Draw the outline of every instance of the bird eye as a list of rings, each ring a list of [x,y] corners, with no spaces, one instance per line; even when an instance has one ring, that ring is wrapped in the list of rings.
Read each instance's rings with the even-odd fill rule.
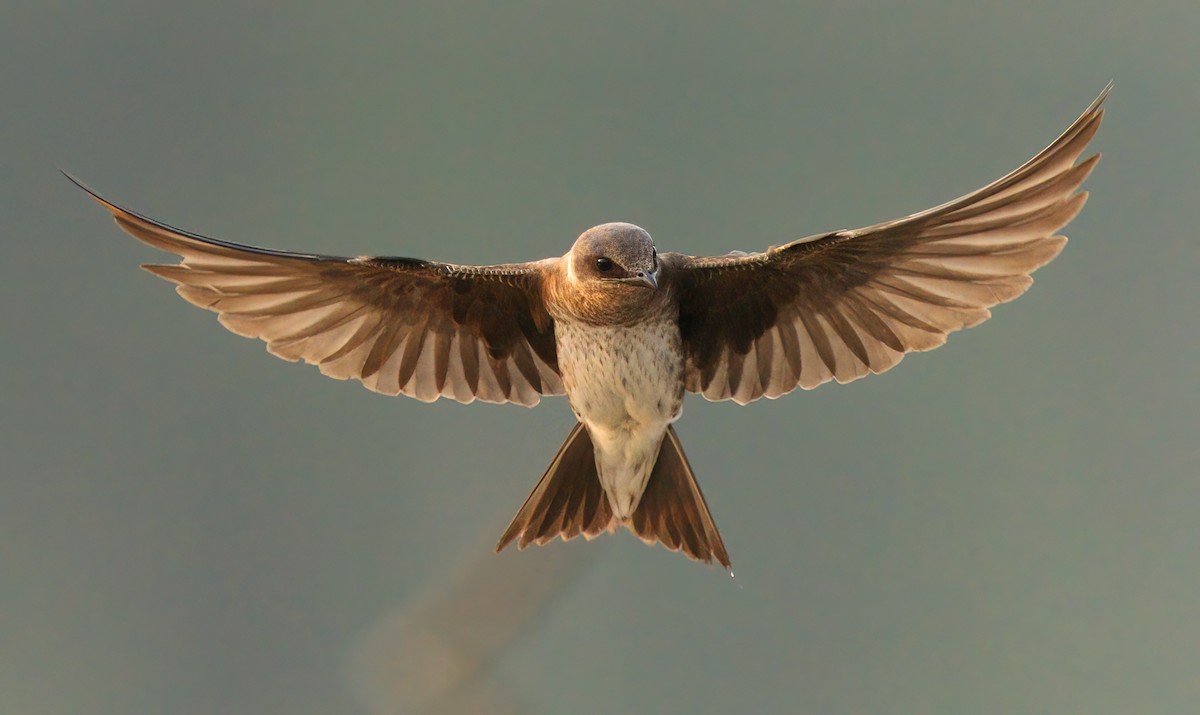
[[[612,260],[606,257],[600,257],[596,259],[596,265],[598,270],[603,273],[611,271],[614,266]]]

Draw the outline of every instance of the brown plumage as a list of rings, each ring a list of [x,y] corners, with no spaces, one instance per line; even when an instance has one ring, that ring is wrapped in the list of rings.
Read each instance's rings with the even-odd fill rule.
[[[1033,283],[1029,274],[1058,255],[1067,240],[1056,233],[1081,210],[1087,194],[1078,190],[1100,157],[1078,160],[1100,125],[1108,89],[1052,144],[1014,172],[969,195],[895,221],[805,238],[759,253],[704,257],[657,253],[648,233],[631,224],[606,224],[586,231],[565,256],[529,263],[469,267],[407,258],[322,256],[253,248],[180,231],[120,207],[68,176],[113,214],[119,226],[137,239],[181,257],[179,264],[144,266],[172,283],[186,300],[218,313],[221,323],[238,334],[262,339],[277,356],[314,363],[330,377],[358,379],[371,390],[429,401],[442,397],[533,405],[544,395],[568,395],[579,422],[497,546],[593,536],[625,526],[646,541],[729,567],[729,558],[673,428],[685,391],[742,404],[835,380],[843,383],[892,368],[907,353],[941,346],[949,333],[987,320],[990,307],[1017,297]]]

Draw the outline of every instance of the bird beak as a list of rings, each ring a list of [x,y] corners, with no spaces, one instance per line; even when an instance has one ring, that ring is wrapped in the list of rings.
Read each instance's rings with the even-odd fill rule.
[[[659,273],[660,269],[656,268],[653,272],[638,272],[635,277],[631,277],[627,280],[632,283],[646,286],[653,289],[657,289]]]

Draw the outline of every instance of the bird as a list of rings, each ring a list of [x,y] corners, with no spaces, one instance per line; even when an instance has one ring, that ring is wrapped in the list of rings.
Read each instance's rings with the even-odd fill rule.
[[[231,332],[265,341],[268,351],[288,361],[304,360],[335,379],[356,379],[373,392],[417,398],[536,405],[542,397],[566,395],[577,421],[541,478],[498,541],[497,552],[515,542],[518,548],[627,529],[642,540],[730,570],[731,560],[674,427],[687,393],[741,405],[834,381],[844,383],[891,369],[909,352],[936,349],[953,332],[989,319],[991,307],[1015,299],[1032,285],[1031,273],[1059,255],[1067,240],[1057,232],[1079,214],[1088,196],[1080,187],[1101,156],[1079,160],[1101,123],[1111,84],[1056,140],[1017,169],[980,189],[933,208],[862,228],[819,233],[759,251],[700,257],[658,250],[649,232],[628,222],[605,223],[582,232],[565,255],[526,263],[463,265],[404,257],[319,255],[242,245],[177,229],[109,201],[67,172],[69,178],[111,213],[120,229],[149,245],[180,257],[177,263],[142,265],[152,274],[172,282],[183,299],[213,312]]]

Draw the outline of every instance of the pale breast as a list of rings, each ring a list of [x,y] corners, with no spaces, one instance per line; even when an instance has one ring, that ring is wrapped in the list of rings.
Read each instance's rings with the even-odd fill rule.
[[[605,326],[558,319],[554,325],[558,360],[566,393],[578,418],[590,426],[611,430],[635,430],[646,426],[665,425],[679,416],[684,392],[682,347],[678,324],[672,320],[655,321],[626,326]]]

